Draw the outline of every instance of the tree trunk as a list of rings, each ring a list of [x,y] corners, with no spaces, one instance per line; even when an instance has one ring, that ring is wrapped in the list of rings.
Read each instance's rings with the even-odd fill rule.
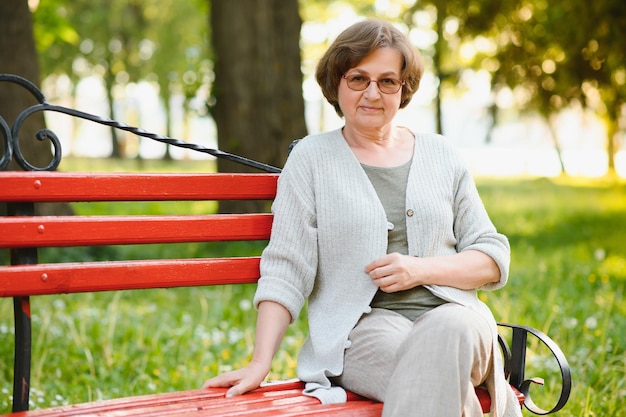
[[[107,103],[109,108],[109,116],[111,120],[116,120],[116,116],[114,110],[115,105],[114,101],[113,90],[115,83],[115,76],[112,71],[111,66],[113,65],[114,59],[111,53],[107,51],[106,55],[107,59],[106,60],[108,64],[104,76],[104,81],[107,99]],[[120,143],[119,132],[115,127],[111,127],[110,131],[111,135],[111,152],[109,156],[111,158],[121,158],[125,156]]]
[[[445,7],[441,6],[437,6],[437,17],[436,28],[438,37],[435,46],[435,50],[433,56],[433,62],[436,73],[439,79],[436,90],[437,91],[435,99],[435,112],[436,132],[440,134],[444,134],[443,129],[443,115],[442,92],[443,84],[448,75],[442,68],[442,57],[445,46],[444,33]]]
[[[172,126],[171,101],[171,97],[170,88],[171,87],[167,86],[168,91],[162,93],[164,107],[165,117],[165,122],[166,136],[173,137]],[[165,152],[162,159],[166,161],[170,161],[174,159],[171,153],[171,146],[168,144],[166,144]]]
[[[39,86],[40,78],[37,54],[35,47],[32,18],[27,1],[23,0],[1,0],[0,5],[0,73],[14,74],[23,77]],[[52,157],[50,142],[41,142],[36,139],[36,132],[45,127],[43,114],[39,112],[29,117],[25,122],[20,131],[20,148],[27,161],[36,166],[44,167],[48,165]],[[37,104],[35,98],[22,87],[7,82],[0,84],[0,116],[11,126],[19,114],[28,107]],[[8,169],[20,169],[16,163],[12,162]]]
[[[37,52],[35,46],[32,17],[26,0],[0,0],[0,73],[13,74],[20,76],[39,86],[40,78]],[[40,141],[36,139],[36,133],[45,127],[45,120],[42,112],[38,112],[27,118],[19,132],[19,147],[25,159],[32,165],[39,167],[45,167],[52,161],[51,143],[47,141]],[[2,82],[0,86],[0,116],[11,126],[22,111],[31,106],[37,104],[36,99],[22,87],[8,82]],[[39,204],[36,211],[40,214],[66,214],[71,212],[70,206],[66,204]],[[21,170],[14,159],[8,166],[8,170]],[[6,207],[0,207],[0,213],[6,213]]]
[[[615,142],[616,136],[619,131],[619,123],[618,123],[621,104],[614,104],[609,109],[606,122],[607,130],[607,156],[608,160],[607,173],[608,176],[616,176],[617,174],[615,163],[615,155],[618,149]]]
[[[211,111],[217,126],[219,149],[282,168],[286,159],[289,143],[306,135],[299,40],[302,21],[299,15],[297,0],[243,0],[234,2],[218,0],[212,0],[210,4],[211,9],[210,26],[215,54],[215,74],[214,95],[217,103]],[[218,171],[223,172],[244,172],[257,170],[223,160],[218,160]],[[236,210],[228,204],[221,204],[221,211],[239,211],[246,210],[239,203]]]
[[[548,117],[546,121],[550,134],[551,139],[560,164],[560,174],[566,177],[567,173],[565,166],[562,155],[562,150],[558,138],[557,130],[553,121]]]

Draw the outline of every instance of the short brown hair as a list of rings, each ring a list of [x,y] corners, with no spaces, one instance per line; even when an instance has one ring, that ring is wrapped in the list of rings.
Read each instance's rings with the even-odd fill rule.
[[[386,47],[395,49],[402,55],[403,61],[401,72],[401,78],[405,83],[402,88],[400,109],[406,107],[418,89],[423,71],[423,66],[420,54],[411,44],[407,36],[391,24],[385,21],[374,19],[369,19],[354,24],[343,31],[333,42],[319,61],[316,68],[316,79],[327,101],[332,105],[339,116],[344,117],[338,103],[338,90],[341,79],[347,70],[354,67],[376,49]]]

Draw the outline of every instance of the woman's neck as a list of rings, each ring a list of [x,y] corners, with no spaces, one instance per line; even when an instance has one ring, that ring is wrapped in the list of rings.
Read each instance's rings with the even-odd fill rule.
[[[349,146],[359,161],[364,164],[372,166],[387,167],[399,166],[411,159],[413,153],[414,141],[414,136],[408,129],[401,127],[392,127],[383,131],[381,130],[364,132],[344,127],[342,131],[343,136]]]

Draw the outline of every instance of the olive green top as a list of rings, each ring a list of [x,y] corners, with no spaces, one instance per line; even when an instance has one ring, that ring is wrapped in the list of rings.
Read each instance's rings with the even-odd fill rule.
[[[387,253],[393,253],[408,254],[408,248],[405,212],[406,188],[411,161],[397,167],[377,167],[361,164],[376,191],[385,211],[388,221],[388,240]],[[403,315],[413,321],[425,312],[446,302],[433,294],[423,286],[418,286],[408,290],[391,293],[378,290],[371,303],[371,307],[388,309]]]

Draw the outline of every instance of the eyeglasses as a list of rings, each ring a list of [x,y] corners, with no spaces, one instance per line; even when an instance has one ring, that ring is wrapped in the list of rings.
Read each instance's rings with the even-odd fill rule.
[[[360,75],[343,75],[342,77],[345,79],[349,88],[355,91],[362,91],[368,88],[371,82],[375,82],[377,85],[380,92],[387,94],[396,94],[405,83],[406,82],[391,78],[385,78],[377,80],[373,80]]]

